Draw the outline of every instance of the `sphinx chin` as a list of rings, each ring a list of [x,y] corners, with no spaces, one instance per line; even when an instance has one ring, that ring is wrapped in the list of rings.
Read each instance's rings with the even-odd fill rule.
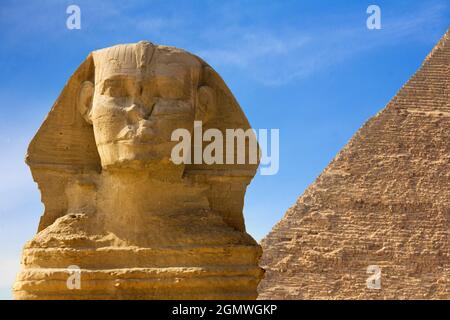
[[[161,166],[172,166],[173,164],[170,160],[171,149],[173,148],[174,143],[155,143],[151,144],[147,143],[138,143],[126,141],[121,141],[104,145],[98,147],[101,163],[103,169],[124,168],[137,169],[135,170],[146,169],[151,169],[152,167],[161,168]]]

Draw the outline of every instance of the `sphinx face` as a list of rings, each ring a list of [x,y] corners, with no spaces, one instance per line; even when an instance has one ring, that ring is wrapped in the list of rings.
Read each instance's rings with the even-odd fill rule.
[[[96,77],[90,114],[97,146],[103,167],[137,165],[149,166],[156,163],[160,164],[169,161],[172,148],[177,142],[171,142],[171,135],[174,130],[179,128],[192,129],[194,119],[198,77],[201,69],[201,65],[198,59],[182,51],[175,51],[170,48],[160,48],[156,47],[151,54],[151,59],[144,65],[139,65],[139,56],[136,63],[130,65],[125,54],[109,58],[105,55],[95,59]],[[139,48],[135,46],[127,49],[132,54],[138,55]],[[97,73],[97,68],[101,68],[101,73]]]

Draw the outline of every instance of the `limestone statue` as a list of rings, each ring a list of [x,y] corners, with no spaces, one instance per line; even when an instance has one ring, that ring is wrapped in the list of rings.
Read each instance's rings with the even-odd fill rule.
[[[45,208],[36,236],[24,246],[21,270],[14,285],[13,294],[16,299],[252,299],[257,297],[256,288],[264,273],[258,265],[262,250],[252,237],[246,233],[242,211],[245,191],[256,172],[257,164],[189,164],[175,165],[170,159],[172,149],[177,142],[171,141],[171,134],[177,127],[192,131],[194,121],[202,121],[204,129],[250,128],[248,121],[231,92],[217,73],[201,59],[181,49],[142,42],[134,44],[118,45],[92,52],[71,77],[29,146],[26,161],[40,190]],[[72,271],[71,266],[77,268],[79,284],[74,287],[67,284]]]

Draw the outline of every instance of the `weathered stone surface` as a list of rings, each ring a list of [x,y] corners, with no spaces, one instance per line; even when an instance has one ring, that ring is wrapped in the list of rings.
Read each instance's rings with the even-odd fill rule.
[[[268,272],[258,288],[261,299],[450,299],[450,244],[449,239],[450,211],[450,34],[448,31],[417,72],[384,109],[363,126],[316,180],[287,212],[262,242],[264,252],[261,265]],[[381,289],[368,289],[366,285],[368,265],[378,265],[381,269]]]
[[[29,147],[26,159],[41,192],[45,210],[40,222],[38,234],[24,246],[21,271],[13,288],[15,299],[228,299],[257,298],[256,289],[264,271],[258,266],[261,248],[245,231],[242,209],[246,187],[255,174],[257,165],[214,165],[196,164],[176,165],[170,161],[172,147],[177,143],[170,140],[174,129],[185,128],[192,132],[194,119],[203,121],[203,128],[231,129],[236,128],[249,129],[249,123],[233,96],[219,75],[201,59],[180,49],[141,42],[135,44],[120,45],[92,52],[69,80]],[[81,289],[70,289],[66,284],[69,274],[67,268],[74,265],[81,268]]]

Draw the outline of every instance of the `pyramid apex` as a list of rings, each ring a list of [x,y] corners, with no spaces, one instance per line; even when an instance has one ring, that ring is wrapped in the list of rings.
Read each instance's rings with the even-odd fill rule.
[[[442,50],[443,50],[445,46],[448,46],[450,38],[450,27],[449,27],[446,32],[441,38],[431,51],[427,56],[424,61],[424,63],[430,60],[437,51]]]

